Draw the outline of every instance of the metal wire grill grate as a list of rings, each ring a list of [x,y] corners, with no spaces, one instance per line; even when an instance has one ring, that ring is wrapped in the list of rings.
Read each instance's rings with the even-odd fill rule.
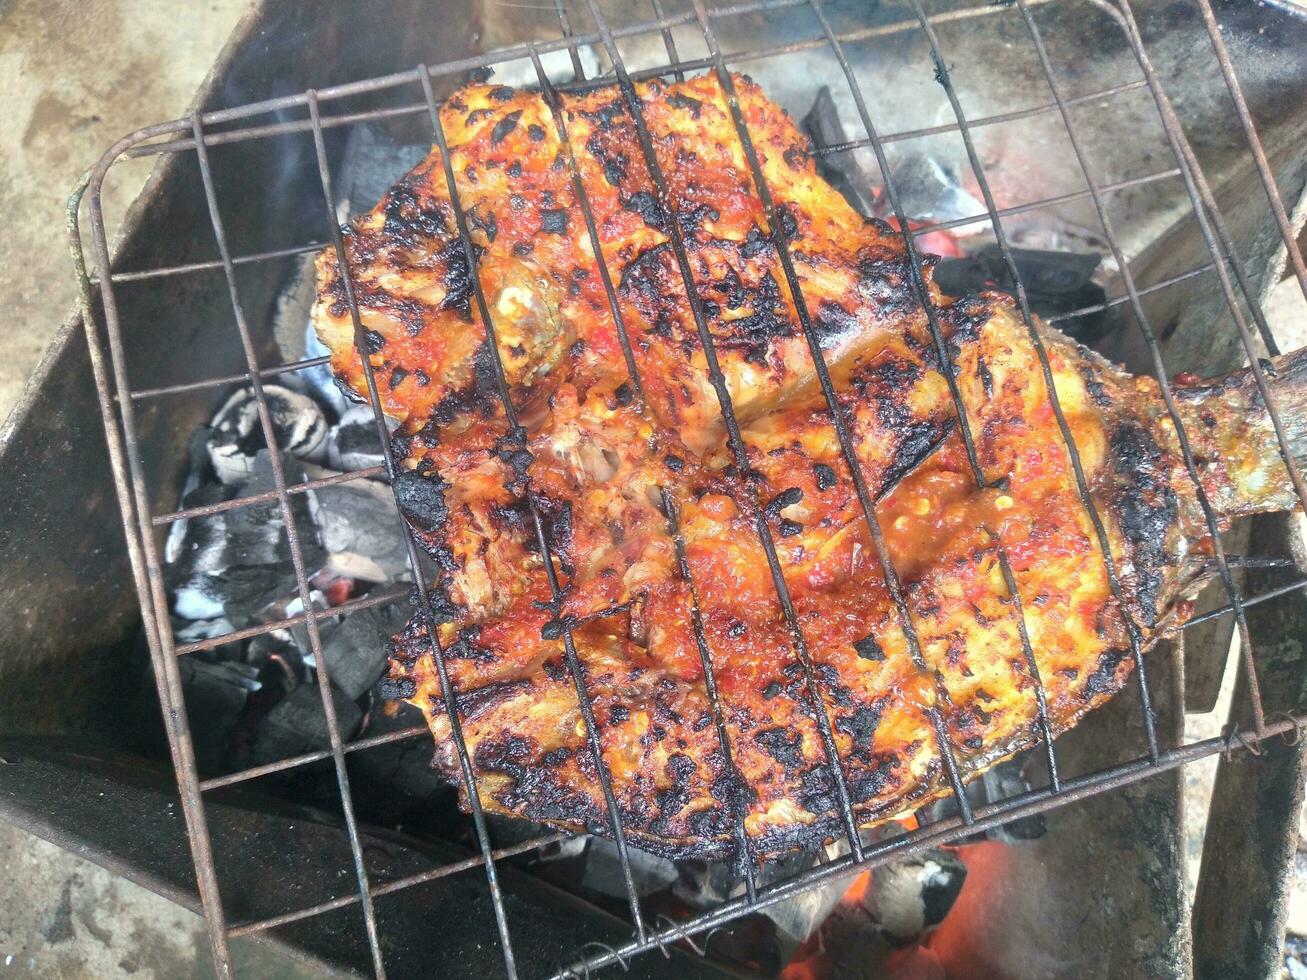
[[[324,134],[329,129],[404,115],[427,115],[445,170],[454,214],[471,269],[477,265],[441,124],[433,81],[526,57],[550,106],[634,389],[643,403],[643,388],[558,100],[558,91],[616,84],[634,121],[648,171],[661,194],[667,192],[632,82],[708,70],[720,81],[816,371],[875,549],[916,665],[925,666],[900,580],[891,562],[842,408],[822,354],[747,124],[734,97],[730,65],[824,48],[836,59],[857,109],[864,136],[811,151],[823,155],[863,147],[872,149],[914,273],[910,286],[923,306],[957,411],[976,485],[987,487],[943,338],[921,274],[916,238],[934,230],[988,220],[1013,283],[1084,505],[1099,541],[1112,591],[1120,603],[1122,583],[1064,415],[1002,218],[1082,198],[1093,203],[1127,295],[1048,319],[1052,322],[1128,304],[1141,331],[1210,530],[1227,604],[1190,620],[1188,626],[1231,614],[1239,631],[1254,730],[1166,750],[1160,748],[1138,626],[1127,619],[1147,741],[1145,758],[1071,779],[1061,777],[1034,654],[1007,554],[998,548],[999,565],[1019,619],[1019,634],[1045,740],[1048,786],[972,809],[938,708],[930,718],[960,815],[868,847],[861,840],[821,692],[761,508],[756,508],[756,529],[816,712],[819,734],[833,777],[849,854],[796,877],[762,888],[746,863],[746,893],[688,921],[650,923],[643,914],[580,663],[565,623],[562,636],[623,873],[635,935],[622,949],[596,948],[563,972],[579,975],[679,941],[687,944],[738,917],[847,872],[1104,791],[1221,751],[1293,731],[1303,718],[1268,719],[1263,711],[1245,610],[1306,586],[1306,579],[1248,598],[1237,589],[1169,384],[1161,350],[1141,300],[1146,295],[1214,271],[1271,418],[1300,503],[1307,509],[1307,491],[1267,388],[1257,346],[1279,353],[1213,194],[1145,49],[1129,0],[1086,0],[1115,20],[1144,77],[1076,97],[1064,96],[1032,8],[1055,0],[1014,0],[1014,7],[975,7],[930,16],[918,0],[907,0],[910,19],[860,30],[837,32],[818,0],[755,0],[710,10],[699,0],[686,12],[670,14],[652,0],[652,21],[610,26],[597,0],[584,3],[596,30],[576,35],[561,0],[554,0],[563,37],[374,79],[203,114],[138,130],[109,149],[72,202],[69,225],[83,289],[83,312],[129,548],[218,974],[232,972],[227,940],[357,904],[362,914],[377,977],[386,973],[373,899],[480,865],[486,875],[509,977],[517,976],[511,931],[497,876],[497,862],[560,839],[558,833],[498,850],[492,846],[439,641],[428,630],[481,854],[380,885],[369,881],[354,815],[346,757],[380,745],[427,735],[424,725],[344,743],[337,729],[318,627],[319,620],[406,598],[408,589],[385,592],[315,611],[291,506],[292,496],[335,483],[396,474],[371,363],[362,355],[373,418],[386,448],[384,466],[289,485],[275,452],[273,491],[161,514],[151,512],[139,449],[136,404],[159,396],[240,382],[252,386],[267,444],[276,444],[263,378],[324,364],[322,356],[270,368],[259,367],[237,280],[238,267],[330,248],[336,250],[359,351],[366,347],[335,205],[335,194]],[[328,758],[333,761],[358,890],[331,900],[259,921],[227,922],[204,813],[204,793]],[[320,673],[330,748],[207,780],[199,779],[182,693],[177,657],[303,624]],[[281,509],[304,613],[215,637],[179,645],[172,634],[155,528],[273,500]],[[119,283],[221,269],[247,363],[245,372],[183,384],[131,388],[114,286]],[[238,257],[230,252],[208,153],[209,147],[297,132],[311,134],[331,240]],[[112,271],[99,190],[107,172],[120,158],[192,151],[196,155],[219,259],[127,273]],[[1039,60],[1052,100],[1029,108],[969,120],[958,98],[936,26],[979,17],[1018,17]],[[1106,194],[1178,176],[1183,182],[1211,262],[1143,287],[1135,281],[1105,204]],[[1055,113],[1061,121],[1085,184],[1084,189],[1013,207],[998,208],[972,135],[978,128]],[[880,135],[844,46],[905,32],[921,32],[954,119],[948,123]],[[973,217],[910,227],[884,149],[891,142],[944,133],[959,135],[987,210]],[[1095,182],[1071,108],[1147,88],[1163,126],[1174,166],[1131,180]],[[1307,270],[1208,0],[1196,1],[1295,275],[1307,296]],[[820,25],[820,36],[770,47],[723,53],[715,26],[728,18],[805,7]],[[668,231],[737,464],[744,466],[744,446],[675,220]],[[691,618],[721,750],[730,764],[731,749],[696,596]],[[422,101],[326,116],[324,104],[419,85]],[[665,66],[629,72],[618,41],[660,34],[668,58]],[[473,294],[495,358],[495,380],[512,429],[520,432],[498,358],[490,307],[475,276]],[[567,50],[576,79],[555,88],[543,70],[542,54]],[[609,55],[613,76],[587,80],[578,51],[596,43]],[[84,266],[76,204],[88,188],[94,280]],[[405,536],[420,611],[435,622],[412,534]],[[697,28],[709,56],[682,60],[671,31]],[[533,528],[555,600],[560,595],[545,525],[533,510]],[[673,501],[666,502],[683,577],[690,581]],[[306,119],[244,125],[245,121],[291,110],[308,111]],[[102,298],[108,360],[93,313],[93,288]],[[741,816],[733,827],[746,854],[751,853]]]

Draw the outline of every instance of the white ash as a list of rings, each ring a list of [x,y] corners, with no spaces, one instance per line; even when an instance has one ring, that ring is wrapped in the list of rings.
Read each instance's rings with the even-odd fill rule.
[[[954,852],[941,849],[929,849],[875,868],[872,874],[872,886],[868,898],[874,902],[873,913],[879,921],[880,927],[893,942],[905,943],[921,939],[942,922],[959,894],[966,877],[966,867]]]
[[[326,463],[333,471],[346,472],[366,469],[384,464],[383,450],[376,428],[375,419],[370,405],[349,405],[341,415],[339,420],[331,429],[327,437],[326,448]],[[393,429],[394,423],[388,419],[386,424]]]
[[[530,58],[521,58],[496,65],[490,79],[491,82],[516,88],[539,89],[539,77]],[[575,69],[567,50],[558,50],[540,54],[539,57],[544,74],[552,84],[566,83],[575,79]],[[593,78],[600,73],[601,65],[595,45],[577,45],[578,58],[587,77]],[[665,51],[662,57],[665,62]]]
[[[309,494],[311,511],[320,533],[320,541],[327,554],[326,569],[336,575],[374,583],[384,583],[410,577],[405,527],[395,506],[393,495],[388,486],[377,481],[356,480],[350,482],[318,488]]]
[[[260,449],[268,448],[260,420],[257,403],[252,388],[242,388],[233,393],[215,415],[210,425],[212,432],[208,446],[210,462],[219,480],[227,485],[243,485],[253,476],[252,463]],[[321,408],[312,398],[281,385],[265,384],[263,389],[279,448],[300,459],[318,461],[324,460],[328,425]]]

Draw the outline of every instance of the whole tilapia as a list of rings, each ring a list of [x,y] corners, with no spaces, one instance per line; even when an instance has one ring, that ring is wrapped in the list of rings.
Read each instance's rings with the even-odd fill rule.
[[[1041,324],[1056,390],[1102,521],[1124,602],[1114,598],[1098,537],[1080,493],[1028,331],[1005,295],[947,299],[929,286],[949,364],[943,365],[896,232],[861,218],[818,176],[794,123],[744,77],[735,81],[807,305],[918,637],[921,662],[914,658],[838,442],[765,216],[718,82],[706,78],[636,86],[666,191],[659,193],[619,89],[561,99],[566,144],[545,98],[500,86],[470,85],[443,102],[441,117],[477,263],[470,269],[450,203],[442,159],[434,152],[348,230],[346,251],[384,409],[401,422],[393,443],[405,471],[396,484],[406,517],[438,564],[436,633],[443,647],[486,809],[605,834],[608,818],[563,642],[564,628],[573,636],[623,825],[634,844],[670,855],[728,855],[742,824],[759,856],[840,833],[835,777],[816,719],[824,711],[857,820],[865,825],[906,812],[945,791],[947,782],[931,715],[935,711],[967,777],[1038,740],[1035,687],[998,555],[1010,563],[1055,734],[1121,689],[1132,669],[1125,615],[1138,625],[1145,648],[1179,627],[1212,568],[1210,534],[1156,382],[1129,376]],[[1242,372],[1214,382],[1177,384],[1176,394],[1203,488],[1221,519],[1295,504],[1274,434],[1250,379]],[[387,689],[424,710],[437,743],[436,764],[456,780],[459,772],[425,623],[418,617],[394,640]],[[348,389],[366,391],[335,253],[320,256],[315,325]],[[737,466],[671,239],[678,229],[748,461]],[[1304,446],[1304,354],[1275,360],[1273,380],[1294,446]],[[632,377],[570,172],[574,158],[637,371]],[[472,282],[476,275],[487,299],[502,370],[522,429],[509,427]],[[769,530],[807,652],[796,649],[757,529],[759,515]],[[555,602],[536,541],[535,516],[545,526],[562,592]],[[720,729],[705,687],[704,658],[711,664],[722,708]],[[963,427],[948,386],[951,371],[966,409]],[[964,429],[973,436],[979,483],[965,449]]]

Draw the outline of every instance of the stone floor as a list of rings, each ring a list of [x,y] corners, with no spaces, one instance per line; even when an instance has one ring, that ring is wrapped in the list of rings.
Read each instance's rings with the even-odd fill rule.
[[[64,238],[64,211],[69,189],[106,146],[135,127],[181,114],[249,0],[175,3],[164,0],[0,0],[0,90],[6,124],[0,127],[0,213],[6,217],[0,240],[0,419],[7,415],[44,349],[75,300],[75,288]],[[137,886],[0,821],[0,977],[168,979],[213,976],[202,924],[197,916]],[[233,950],[245,976],[289,978],[323,975],[270,955],[261,945],[245,943]],[[148,174],[148,166],[128,168],[109,190],[106,212],[119,215]]]
[[[250,0],[184,0],[183,4],[164,0],[0,0],[0,91],[3,95],[5,125],[0,128],[0,214],[6,215],[0,245],[0,306],[6,313],[0,336],[0,418],[4,418],[58,325],[75,302],[75,288],[63,232],[66,200],[76,180],[112,142],[138,126],[181,115]],[[120,214],[148,175],[148,161],[132,161],[107,188],[106,215]]]
[[[215,976],[202,923],[197,915],[105,870],[0,821],[0,978],[55,978],[77,980],[128,977],[138,980],[206,980]],[[238,940],[231,946],[237,976],[277,980],[302,980],[338,975],[298,964],[254,942]]]

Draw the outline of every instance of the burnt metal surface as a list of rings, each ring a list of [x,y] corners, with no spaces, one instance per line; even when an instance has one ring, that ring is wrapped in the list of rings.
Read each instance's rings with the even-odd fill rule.
[[[1293,890],[1299,814],[1303,803],[1307,742],[1297,730],[1284,739],[1266,742],[1260,754],[1232,753],[1219,762],[1209,815],[1193,915],[1195,976],[1208,980],[1246,980],[1280,977],[1289,898]],[[1295,594],[1278,603],[1249,610],[1249,624],[1258,642],[1258,674],[1268,715],[1281,717],[1307,708],[1307,599]],[[1292,557],[1290,543],[1299,532],[1297,515],[1277,515],[1256,520],[1252,538],[1260,553]],[[1252,727],[1246,709],[1246,680],[1239,676],[1231,717],[1231,733],[1236,739]],[[1266,572],[1248,572],[1250,589],[1271,578]]]
[[[73,740],[0,738],[0,815],[197,912],[190,855],[171,772],[135,757]],[[211,800],[208,810],[214,845],[224,857],[218,870],[233,918],[252,921],[349,896],[342,872],[350,862],[339,814],[229,790]],[[389,969],[394,977],[490,975],[502,964],[485,881],[472,862],[467,869],[407,889],[402,900],[381,895],[378,908]],[[625,924],[524,873],[504,870],[504,898],[521,937],[516,944],[522,959],[538,973],[564,964],[588,941],[614,944],[626,938]],[[348,916],[312,916],[258,934],[286,949],[366,974],[372,965],[367,939]],[[364,831],[363,847],[377,892],[384,893],[387,885],[438,866],[465,864],[476,857],[464,849],[369,828]],[[712,977],[723,975],[698,958],[669,949],[669,956],[644,959],[637,975],[653,978]],[[442,929],[438,943],[429,942],[433,926],[456,919],[458,927]]]
[[[131,689],[145,662],[134,640],[139,629],[83,337],[70,323],[4,435],[0,482],[0,558],[7,637],[0,663],[0,726],[17,732],[89,731],[112,743],[134,720],[107,708],[115,691]],[[1191,201],[1176,181],[1150,96],[1138,82],[1131,47],[1102,4],[1031,2],[1055,62],[1076,67],[1075,98],[1096,88],[1124,90],[1075,105],[1082,131],[1090,133],[1100,180],[1125,174],[1110,199],[1121,226],[1123,247],[1146,294],[1148,317],[1166,345],[1171,322],[1186,346],[1164,346],[1172,369],[1211,370],[1209,350],[1234,358],[1241,349],[1236,332],[1217,314],[1227,285],[1199,269],[1212,262],[1207,242],[1183,216]],[[1167,751],[1176,677],[1159,654],[1148,665],[1159,718],[1157,765],[1094,777],[1085,773],[1142,755],[1138,743],[1125,755],[1116,729],[1148,717],[1124,696],[1066,739],[1065,791],[976,812],[977,825],[1047,808],[1164,770],[1170,773],[1048,816],[1064,849],[1039,861],[1069,872],[1024,890],[1030,906],[1073,906],[1110,882],[1075,873],[1075,860],[1113,848],[1111,885],[1132,904],[1136,944],[1159,943],[1173,926],[1179,940],[1157,946],[1148,968],[1184,971],[1187,952],[1177,910],[1175,766],[1197,753]],[[214,376],[241,379],[246,369],[194,152],[165,156],[137,206],[113,262],[128,381],[137,389],[188,386]],[[329,17],[311,4],[267,4],[244,21],[199,98],[205,111],[399,71],[420,82],[414,66],[528,38],[557,38],[552,12],[469,4],[468,16],[432,19],[422,3],[334,7]],[[846,43],[847,56],[870,94],[901,89],[912,96],[869,105],[893,166],[898,148],[925,139],[961,173],[970,163],[932,77],[931,44],[915,27],[914,7],[800,1],[713,21],[732,67],[749,71],[793,113],[803,113],[820,83],[832,86],[849,134],[863,135],[856,105],[824,31],[865,33]],[[1074,168],[1018,10],[942,8],[929,11],[982,156],[1014,164],[993,166],[992,185],[1015,245],[1043,246],[1048,227],[1067,232],[1062,247],[1103,251],[1087,192],[1051,179]],[[265,314],[300,253],[327,241],[312,135],[329,161],[339,157],[341,128],[324,112],[318,132],[293,97],[260,119],[206,117],[210,183],[235,257],[232,266],[260,365],[271,364],[274,345]],[[1220,73],[1197,71],[1193,51],[1206,51],[1200,4],[1139,3],[1141,30],[1181,111],[1235,239],[1247,251],[1251,276],[1276,239],[1255,170],[1223,101]],[[1219,9],[1269,157],[1289,196],[1296,196],[1304,113],[1278,93],[1303,79],[1303,23],[1285,11],[1239,2]],[[137,401],[136,433],[153,527],[176,505],[189,430],[210,414],[223,388],[211,383]],[[688,71],[712,68],[696,13],[624,1],[602,6],[633,76],[661,71],[674,45]],[[142,823],[108,820],[88,807],[83,781],[65,777],[23,787],[9,802],[31,822],[52,827],[65,809],[83,813],[80,835],[144,868],[152,858]],[[306,914],[289,940],[331,939],[335,954],[378,967],[379,945],[360,929],[357,890],[347,902],[324,910],[315,892],[296,896]],[[610,939],[615,951],[583,947],[585,935],[560,960],[612,965],[691,933],[700,936],[748,910],[737,900],[686,926],[658,924],[638,940]],[[374,110],[407,139],[425,139],[426,99],[375,85],[329,103],[329,113]],[[311,834],[347,868],[352,856],[379,893],[387,879],[356,849],[337,825]],[[211,797],[209,813],[220,877],[227,862],[229,800]],[[970,830],[959,822],[866,853],[869,861]],[[1127,141],[1105,125],[1114,97],[1135,98],[1137,125]],[[576,5],[570,24],[590,52],[603,48],[592,8]],[[420,903],[423,885],[381,896],[376,923],[385,936],[391,909]],[[759,901],[774,901],[850,866],[847,858],[801,881],[769,890]],[[266,837],[287,854],[308,843],[284,826]],[[515,947],[535,947],[518,919],[511,887],[503,898],[513,917]],[[384,946],[386,963],[395,974],[418,953]],[[240,886],[222,887],[238,915],[276,914],[241,904]],[[142,272],[188,262],[205,268],[155,279]],[[185,119],[164,137],[194,147],[192,122]],[[404,934],[428,950],[429,917]],[[665,26],[634,36],[626,28],[652,16]],[[1146,348],[1129,341],[1120,353],[1147,366]],[[251,125],[276,128],[257,140],[234,133]],[[1075,941],[1104,946],[1106,933],[1088,930]],[[114,785],[132,786],[131,766],[110,775]],[[1140,155],[1164,160],[1161,171],[1138,168]],[[68,771],[95,768],[95,756],[81,755]],[[317,751],[286,764],[323,761],[334,753]],[[1045,111],[999,118],[1033,101]],[[251,794],[230,807],[267,806]],[[170,856],[187,863],[184,835]],[[867,139],[855,148],[877,169]],[[282,253],[268,261],[244,261],[261,251]],[[1124,952],[1109,965],[1142,964]],[[1170,227],[1164,248],[1147,246]],[[450,856],[428,853],[427,869]],[[1052,203],[1030,202],[1032,186]]]

